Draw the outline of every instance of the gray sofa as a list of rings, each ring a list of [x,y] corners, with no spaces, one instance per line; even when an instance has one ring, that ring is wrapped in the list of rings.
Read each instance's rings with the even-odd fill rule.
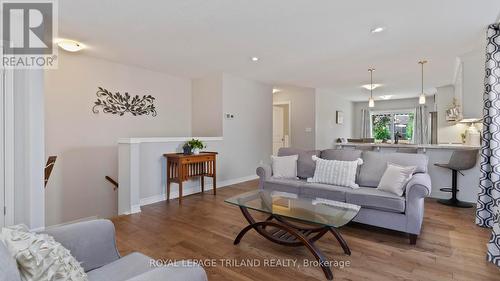
[[[88,276],[89,281],[191,281],[206,281],[207,277],[205,271],[201,266],[190,264],[186,266],[179,265],[175,266],[155,267],[150,266],[151,258],[142,254],[137,252],[121,257],[117,250],[115,240],[115,230],[111,221],[107,220],[94,220],[66,225],[46,230],[45,233],[54,237],[54,239],[68,249],[71,253],[81,264]],[[19,281],[21,280],[15,259],[10,256],[4,244],[0,241],[0,281]]]
[[[354,221],[361,223],[398,231],[404,232],[409,234],[411,244],[415,244],[421,229],[424,212],[424,198],[431,194],[431,180],[427,172],[428,160],[427,156],[423,154],[387,153],[349,149],[329,149],[321,151],[308,151],[291,148],[283,148],[278,151],[278,156],[299,155],[297,171],[299,179],[278,179],[272,177],[272,170],[270,165],[261,165],[256,171],[259,178],[259,188],[263,189],[290,192],[313,198],[322,198],[356,204],[362,207]],[[308,183],[305,179],[314,175],[315,164],[312,160],[313,154],[323,159],[351,161],[361,157],[364,163],[358,168],[356,183],[360,186],[359,190],[346,187],[314,183]],[[405,166],[417,166],[416,172],[407,184],[403,196],[398,196],[394,194],[376,189],[379,182],[386,168],[387,162]]]

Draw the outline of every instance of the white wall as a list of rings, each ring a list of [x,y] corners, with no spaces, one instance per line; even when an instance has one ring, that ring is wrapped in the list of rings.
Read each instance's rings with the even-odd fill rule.
[[[291,101],[291,123],[290,142],[292,147],[307,149],[314,149],[315,145],[315,90],[312,88],[285,86],[278,86],[280,92],[273,94],[273,102],[278,102]]]
[[[437,87],[436,99],[437,113],[437,127],[438,125],[437,133],[438,143],[462,143],[460,134],[464,132],[466,128],[466,124],[451,122],[446,121],[446,110],[452,105],[455,95],[455,91],[453,86],[449,85],[447,86]]]
[[[191,122],[192,128],[192,134],[195,136],[203,136],[207,137],[222,136],[222,118],[223,114],[222,101],[222,75],[216,74],[201,78],[194,79],[192,83],[192,118]]]
[[[68,54],[61,51],[59,55],[59,69],[45,71],[45,109],[46,126],[45,130],[46,154],[59,156],[46,190],[46,222],[50,225],[90,216],[109,217],[116,214],[117,206],[117,196],[111,185],[103,178],[108,175],[116,179],[118,174],[117,139],[122,137],[187,136],[191,136],[191,80],[97,59],[78,54]],[[129,114],[118,116],[103,113],[95,114],[91,110],[96,97],[96,92],[99,85],[113,92],[128,92],[132,95],[141,95],[150,94],[156,98],[155,104],[158,115],[154,117],[150,116],[133,116]]]
[[[316,149],[321,149],[332,148],[337,139],[342,137],[344,138],[348,138],[352,137],[353,133],[354,119],[353,104],[354,103],[337,94],[331,90],[323,89],[316,89],[315,97],[316,109]],[[336,111],[342,111],[344,114],[344,124],[336,124]]]
[[[387,110],[412,109],[418,107],[418,98],[409,98],[405,99],[383,100],[375,100],[375,107],[370,109],[374,111]],[[354,138],[359,138],[361,134],[361,109],[368,109],[368,102],[355,102],[353,108],[354,121],[353,128],[354,128],[353,135]],[[426,99],[427,113],[434,110],[434,98],[431,96],[427,96]]]

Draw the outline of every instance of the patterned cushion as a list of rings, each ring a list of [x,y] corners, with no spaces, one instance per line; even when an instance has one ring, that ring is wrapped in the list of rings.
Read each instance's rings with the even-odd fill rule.
[[[307,151],[302,149],[292,148],[280,148],[278,152],[278,156],[284,156],[297,155],[299,156],[297,164],[297,177],[304,179],[311,177],[313,177],[316,163],[312,160],[312,156],[320,156],[320,150],[315,150]]]
[[[83,269],[75,258],[71,256],[70,252],[50,236],[46,234],[35,233],[29,232],[25,225],[18,225],[9,227],[2,228],[1,238],[11,255],[16,259],[22,279],[24,281],[52,280],[65,281],[87,281],[88,279]]]
[[[362,160],[360,159],[353,161],[348,161],[326,160],[313,156],[313,159],[316,163],[316,169],[313,177],[308,179],[308,182],[321,183],[330,184],[340,186],[345,186],[353,188],[360,188],[355,182],[356,176],[357,166],[362,163]]]

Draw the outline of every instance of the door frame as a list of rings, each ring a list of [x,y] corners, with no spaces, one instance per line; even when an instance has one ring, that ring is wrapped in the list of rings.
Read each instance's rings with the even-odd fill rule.
[[[291,119],[292,114],[292,110],[291,101],[276,101],[278,102],[273,102],[273,106],[286,105],[288,106],[288,144],[290,148],[292,145],[291,137],[292,135],[292,124],[291,126],[292,117]]]
[[[0,118],[1,122],[0,128],[1,146],[0,161],[2,168],[0,184],[3,186],[3,204],[5,209],[0,211],[0,213],[3,217],[3,222],[5,226],[14,224],[14,150],[14,101],[13,70],[1,68],[0,71],[1,86],[0,93],[0,110],[1,114]]]

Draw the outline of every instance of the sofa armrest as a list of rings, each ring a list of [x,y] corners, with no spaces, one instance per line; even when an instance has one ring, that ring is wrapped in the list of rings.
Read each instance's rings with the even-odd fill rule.
[[[428,197],[431,193],[432,190],[431,181],[429,174],[425,173],[420,173],[413,175],[413,176],[407,184],[405,194],[406,192],[406,198],[408,202],[408,199],[415,196],[419,198],[423,198]]]
[[[431,180],[429,174],[420,173],[414,175],[408,183],[406,187],[406,208],[405,212],[407,220],[406,232],[416,235],[420,234],[421,228],[423,222],[424,212],[424,198],[430,195],[431,191]]]
[[[259,188],[262,189],[263,189],[263,185],[264,181],[269,179],[272,175],[272,169],[270,165],[268,164],[262,164],[256,169],[256,173],[259,177]]]
[[[86,272],[102,266],[114,261],[120,258],[116,245],[115,236],[115,229],[113,223],[108,220],[101,219],[81,222],[46,229],[43,233],[50,235],[58,242],[68,249],[73,256],[79,261]]]

